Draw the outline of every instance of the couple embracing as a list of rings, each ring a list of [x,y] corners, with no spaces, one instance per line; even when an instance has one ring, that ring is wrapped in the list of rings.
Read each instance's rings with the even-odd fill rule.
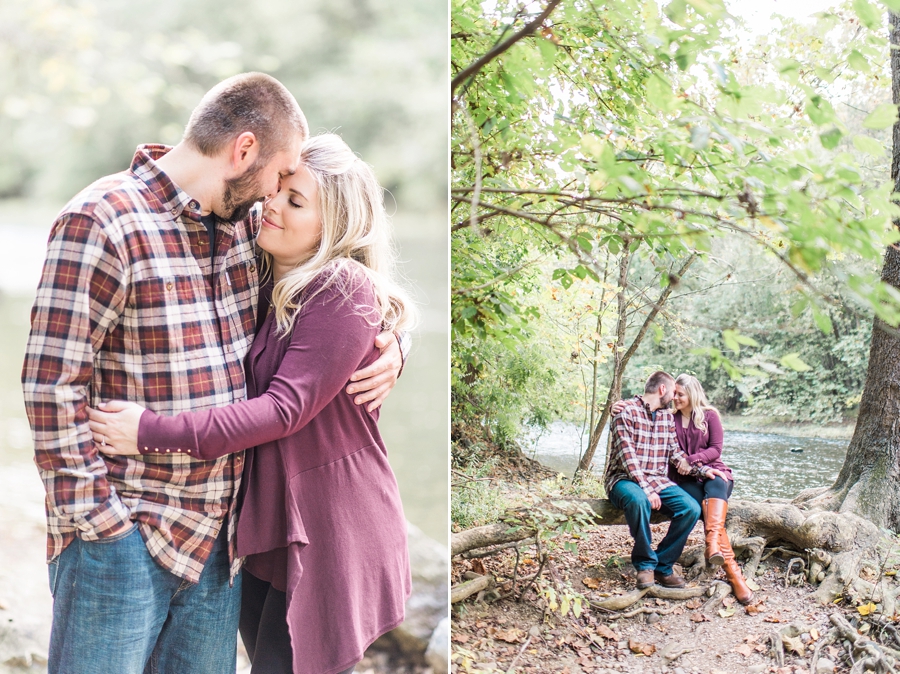
[[[46,488],[50,582],[54,603],[49,665],[50,674],[224,674],[235,671],[238,628],[256,674],[334,674],[351,671],[369,644],[402,621],[411,581],[400,497],[377,426],[379,406],[399,376],[415,308],[394,279],[388,224],[375,174],[336,135],[309,136],[305,117],[288,89],[266,74],[249,73],[225,80],[207,93],[193,113],[178,146],[140,145],[129,170],[101,179],[70,200],[54,223],[34,308],[22,379],[35,446],[35,460]]]
[[[623,511],[634,541],[632,563],[637,573],[637,588],[644,589],[657,583],[666,587],[684,587],[685,581],[673,569],[691,532],[702,513],[705,531],[705,558],[710,566],[722,566],[737,600],[745,605],[754,597],[737,563],[724,525],[728,501],[734,486],[731,470],[721,461],[723,430],[718,413],[709,403],[702,387],[695,377],[683,373],[676,378],[658,370],[647,379],[643,394],[613,404],[612,443],[605,479],[605,488],[611,503]],[[651,538],[650,519],[652,510],[659,510],[671,518],[667,533],[654,551]],[[674,413],[667,408],[674,402]]]

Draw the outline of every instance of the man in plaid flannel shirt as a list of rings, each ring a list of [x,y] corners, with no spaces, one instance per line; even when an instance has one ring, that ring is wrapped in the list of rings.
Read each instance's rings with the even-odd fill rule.
[[[673,414],[666,408],[673,398],[675,382],[672,376],[658,370],[645,383],[645,393],[624,402],[624,407],[612,420],[612,447],[605,479],[605,488],[612,504],[623,510],[633,538],[632,563],[637,572],[637,588],[643,589],[657,582],[666,587],[682,587],[685,581],[673,571],[673,564],[679,558],[688,536],[699,518],[701,510],[696,500],[668,478],[668,466],[680,463],[686,457],[677,444]],[[659,510],[672,518],[667,532],[655,551],[652,546],[650,523],[651,510]]]
[[[48,554],[54,611],[48,671],[67,674],[222,674],[234,671],[240,598],[239,562],[233,557],[234,512],[244,458],[239,453],[208,462],[194,460],[187,449],[154,456],[102,456],[94,447],[85,408],[110,399],[131,400],[163,414],[227,405],[245,398],[243,362],[255,329],[259,275],[252,236],[259,216],[253,204],[278,190],[281,177],[296,172],[300,146],[308,134],[306,120],[292,95],[275,79],[255,72],[227,79],[208,93],[192,114],[181,143],[174,147],[140,145],[129,170],[97,181],[71,200],[54,223],[35,304],[22,378],[27,412],[33,429],[36,462],[47,490]],[[347,392],[363,392],[355,401],[377,406],[393,385],[402,361],[395,339],[381,335],[379,345],[387,345],[382,360],[359,374]]]

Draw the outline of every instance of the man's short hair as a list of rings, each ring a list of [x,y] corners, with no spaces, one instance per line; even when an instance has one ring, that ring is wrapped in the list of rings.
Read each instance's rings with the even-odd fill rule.
[[[650,376],[646,382],[644,392],[648,394],[656,393],[661,385],[674,386],[674,378],[669,374],[663,371],[656,371]]]
[[[251,72],[234,76],[219,83],[206,94],[192,113],[182,139],[206,156],[216,156],[242,132],[253,132],[259,144],[259,161],[266,162],[278,152],[288,148],[298,133],[302,142],[309,136],[307,121],[295,99],[287,89],[276,79],[263,73]]]

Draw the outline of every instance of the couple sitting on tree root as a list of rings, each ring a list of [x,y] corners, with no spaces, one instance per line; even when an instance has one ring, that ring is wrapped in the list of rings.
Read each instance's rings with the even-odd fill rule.
[[[676,378],[657,370],[646,382],[644,393],[613,405],[612,433],[613,441],[604,486],[612,504],[623,511],[633,537],[632,563],[637,572],[637,588],[644,589],[657,583],[668,588],[684,587],[685,581],[672,568],[682,552],[686,541],[702,512],[706,537],[705,556],[710,566],[723,566],[736,598],[744,605],[754,598],[736,562],[724,525],[728,500],[734,485],[730,469],[720,459],[723,441],[722,425],[717,412],[708,402],[703,389],[695,377],[683,374]],[[650,524],[651,510],[659,510],[671,518],[668,532],[655,551],[652,546]],[[674,413],[667,408],[674,401]]]

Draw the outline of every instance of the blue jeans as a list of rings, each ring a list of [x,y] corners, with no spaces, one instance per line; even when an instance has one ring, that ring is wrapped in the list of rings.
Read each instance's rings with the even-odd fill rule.
[[[652,545],[650,523],[651,509],[649,499],[637,483],[624,479],[618,481],[613,487],[609,495],[610,502],[625,513],[625,517],[635,542],[631,557],[634,568],[638,571],[651,569],[665,575],[672,573],[673,566],[683,550],[686,540],[701,515],[701,508],[697,501],[678,486],[672,486],[665,489],[659,494],[662,503],[661,512],[671,517],[668,532],[654,552]]]
[[[150,556],[136,524],[130,530],[99,541],[87,542],[77,538],[50,565],[50,586],[53,597],[53,618],[48,670],[49,674],[221,674],[236,670],[236,639],[240,608],[240,583],[229,586],[229,565],[224,525],[197,585],[181,579],[159,566]]]

